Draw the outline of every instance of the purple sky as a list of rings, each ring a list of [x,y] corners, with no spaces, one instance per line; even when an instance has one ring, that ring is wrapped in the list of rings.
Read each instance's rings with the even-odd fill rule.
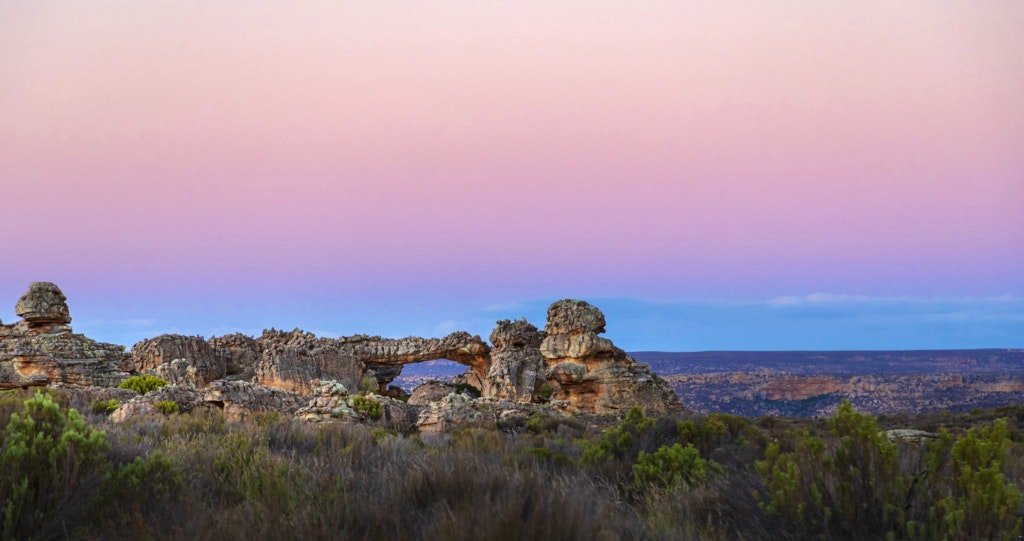
[[[299,326],[324,333],[436,334],[459,327],[486,335],[497,318],[526,316],[542,325],[545,304],[562,297],[588,298],[609,313],[609,337],[629,349],[1024,347],[1024,5],[1019,2],[691,3],[564,2],[554,3],[334,3],[153,2],[4,2],[0,7],[0,202],[5,225],[0,273],[0,320],[14,321],[13,304],[32,280],[56,281],[68,294],[77,331],[124,344],[162,332],[213,333]]]

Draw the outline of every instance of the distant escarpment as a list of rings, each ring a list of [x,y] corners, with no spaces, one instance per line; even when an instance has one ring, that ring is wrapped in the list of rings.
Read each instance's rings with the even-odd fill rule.
[[[599,333],[604,333],[604,316],[599,309],[577,299],[553,302],[543,331],[524,320],[500,320],[490,337],[491,343],[462,331],[439,338],[410,337],[398,339],[359,335],[327,339],[297,329],[292,331],[266,330],[258,337],[235,334],[211,338],[165,334],[138,342],[127,352],[123,346],[99,343],[70,330],[71,317],[63,292],[53,283],[38,282],[16,303],[21,322],[0,326],[0,389],[37,386],[58,386],[89,396],[118,396],[127,399],[111,417],[116,420],[153,412],[156,404],[173,401],[179,411],[217,407],[234,419],[260,411],[278,411],[309,421],[361,422],[398,428],[434,431],[469,426],[492,426],[522,422],[532,414],[618,416],[637,406],[655,415],[679,410],[682,406],[666,383]],[[401,372],[404,365],[444,358],[466,366],[466,372],[453,384],[432,384],[430,393],[413,393],[433,400],[412,400],[400,389],[389,385]],[[169,386],[138,396],[125,396],[125,390],[105,392],[132,375],[154,375],[168,382]]]

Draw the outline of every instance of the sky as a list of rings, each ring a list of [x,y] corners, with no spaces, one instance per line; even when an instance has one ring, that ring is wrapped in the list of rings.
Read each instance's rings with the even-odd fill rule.
[[[124,345],[165,332],[205,335],[299,327],[321,334],[439,335],[458,329],[487,336],[497,319],[525,317],[542,327],[548,303],[566,297],[586,299],[606,312],[609,338],[626,350],[853,349],[1024,347],[1024,37],[1024,3],[1015,1],[711,2],[396,2],[14,1],[0,2],[0,321],[14,322],[14,304],[32,281],[55,281],[68,296],[75,331]]]

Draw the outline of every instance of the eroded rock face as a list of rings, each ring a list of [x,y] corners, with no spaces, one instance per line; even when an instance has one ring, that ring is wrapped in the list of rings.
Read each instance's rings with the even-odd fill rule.
[[[548,383],[554,388],[551,399],[567,401],[566,411],[605,414],[621,414],[633,407],[641,407],[650,414],[664,413],[681,410],[681,404],[666,383],[653,375],[647,365],[640,364],[606,338],[597,335],[605,330],[605,318],[599,309],[583,301],[567,299],[553,303],[548,310],[548,319],[540,349],[547,368],[546,376]]]
[[[85,386],[91,385],[115,386],[129,375],[121,368],[126,358],[124,347],[95,341],[72,331],[68,324],[71,320],[63,293],[52,283],[38,282],[32,284],[16,305],[16,312],[26,319],[10,325],[0,325],[0,389],[57,384]]]
[[[257,338],[235,334],[215,338],[163,335],[138,342],[127,355],[123,346],[99,343],[73,332],[67,325],[71,320],[63,292],[51,283],[34,283],[15,308],[24,320],[0,327],[0,388],[58,384],[75,388],[114,387],[130,374],[151,373],[168,381],[171,385],[125,403],[114,418],[119,419],[152,412],[156,400],[176,400],[184,412],[198,407],[221,408],[231,420],[264,410],[324,419],[350,419],[404,430],[415,425],[425,431],[444,431],[459,427],[490,426],[533,414],[618,415],[637,405],[654,414],[680,409],[679,402],[666,385],[601,334],[606,328],[602,312],[584,301],[564,300],[551,304],[544,332],[523,319],[499,321],[489,338],[494,347],[467,332],[455,332],[441,338],[410,337],[394,339],[363,335],[334,338],[317,337],[308,332],[268,330]],[[418,388],[407,403],[385,395],[388,383],[401,373],[402,365],[436,359],[449,359],[469,367],[459,381],[478,387],[483,396],[479,400],[451,392],[457,387],[439,384]],[[355,390],[380,392],[371,397],[383,407],[382,420],[337,414],[351,408]],[[91,390],[80,393],[84,397],[104,395]]]
[[[189,336],[165,334],[154,338],[141,341],[132,346],[131,354],[133,371],[141,373],[151,373],[173,384],[194,387],[203,387],[226,375],[226,361],[224,357],[217,354],[207,341],[198,336]]]
[[[278,412],[288,415],[294,414],[307,400],[296,393],[243,381],[217,380],[204,389],[201,397],[206,405],[216,407],[223,410],[226,419],[230,421],[240,420],[254,413],[269,412]]]
[[[72,320],[69,311],[65,296],[58,286],[49,282],[35,282],[30,285],[29,290],[16,302],[15,313],[32,329],[48,326],[69,324]]]
[[[544,370],[544,360],[539,348],[544,336],[535,326],[522,319],[515,321],[506,320],[500,321],[490,335],[491,347],[491,362],[482,391],[483,395],[523,402],[530,402],[534,400],[538,377]]]

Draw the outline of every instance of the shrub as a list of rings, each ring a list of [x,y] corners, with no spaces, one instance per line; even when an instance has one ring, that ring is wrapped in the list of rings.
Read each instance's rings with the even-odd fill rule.
[[[798,538],[812,538],[826,531],[839,538],[882,538],[900,529],[903,525],[907,480],[901,473],[896,445],[879,432],[874,416],[858,414],[847,400],[843,402],[829,421],[831,437],[828,441],[805,434],[797,438],[794,451],[783,452],[776,442],[767,447],[764,460],[756,464],[767,491],[761,504],[767,514],[781,517],[790,524]]]
[[[179,405],[176,401],[170,400],[164,400],[160,401],[155,401],[153,404],[154,408],[159,412],[165,415],[169,415],[174,414],[179,412]]]
[[[466,383],[454,383],[454,392],[457,394],[465,394],[473,398],[481,398],[481,391],[476,387],[470,384]]]
[[[653,428],[656,423],[655,419],[645,417],[642,408],[634,407],[628,413],[622,424],[618,427],[607,430],[603,433],[601,438],[596,444],[588,442],[581,458],[581,464],[594,464],[609,459],[621,459],[635,453],[636,440],[639,436]]]
[[[91,403],[90,407],[92,412],[101,415],[108,415],[114,412],[120,405],[119,401],[116,399],[111,399],[109,400],[96,400]]]
[[[98,508],[103,510],[103,514],[108,514],[112,509],[122,513],[149,511],[156,511],[158,506],[153,504],[181,495],[184,487],[184,475],[171,459],[158,451],[146,457],[139,456],[106,475],[103,481],[100,496],[96,502]]]
[[[351,407],[361,415],[365,416],[372,420],[377,420],[381,418],[383,414],[382,406],[377,400],[363,395],[358,395],[351,398]]]
[[[959,540],[984,539],[1018,539],[1022,522],[1018,514],[1023,499],[1017,486],[1007,481],[1003,472],[1008,456],[1009,433],[1007,427],[1007,421],[1004,417],[981,429],[973,428],[954,441],[948,432],[943,430],[938,441],[933,443],[928,454],[927,482],[920,492],[925,497],[931,497],[933,501],[927,517],[907,524],[907,538]]]
[[[146,374],[129,377],[120,383],[119,388],[132,390],[141,394],[145,394],[151,391],[167,385],[167,381],[155,376]]]
[[[373,374],[368,373],[364,375],[360,381],[359,386],[359,391],[365,393],[374,392],[378,390],[380,386],[376,378]]]
[[[12,413],[0,452],[0,495],[2,519],[0,534],[4,539],[56,536],[66,524],[78,521],[77,513],[85,511],[75,504],[84,501],[81,493],[90,478],[98,478],[105,467],[105,459],[109,446],[103,432],[90,428],[76,409],[62,411],[59,405],[46,395],[38,393],[24,402],[24,413]]]
[[[539,389],[538,394],[542,401],[546,402],[550,400],[554,393],[555,389],[552,385],[548,383],[543,383]]]
[[[701,458],[699,451],[690,443],[684,447],[677,443],[671,446],[663,446],[653,453],[640,452],[637,463],[633,466],[634,478],[634,487],[642,491],[654,488],[663,488],[692,487],[704,484],[708,479],[724,474],[724,469],[718,463]]]

